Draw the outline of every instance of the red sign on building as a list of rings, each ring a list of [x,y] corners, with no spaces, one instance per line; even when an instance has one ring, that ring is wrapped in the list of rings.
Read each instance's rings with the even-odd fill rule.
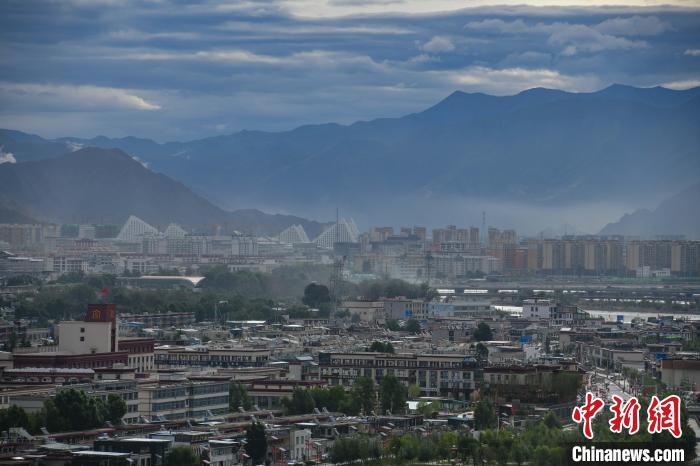
[[[111,335],[111,343],[110,348],[112,352],[117,351],[116,344],[117,321],[116,320],[116,305],[112,303],[95,303],[91,304],[88,304],[88,309],[85,318],[85,322],[112,322]]]
[[[116,323],[116,305],[112,303],[95,303],[93,304],[88,304],[88,310],[84,320],[87,322],[111,322]]]

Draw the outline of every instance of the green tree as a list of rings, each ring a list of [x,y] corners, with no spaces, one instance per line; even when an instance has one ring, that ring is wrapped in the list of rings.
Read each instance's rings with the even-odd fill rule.
[[[298,387],[293,390],[292,398],[283,398],[281,401],[288,415],[307,414],[312,413],[316,406],[313,398],[308,390],[307,390]]]
[[[179,445],[171,448],[166,457],[167,466],[198,466],[200,463],[200,459],[191,447],[186,445]]]
[[[477,361],[482,362],[484,363],[488,361],[489,350],[488,349],[483,343],[479,342],[476,346],[475,350],[476,356]]]
[[[243,407],[244,410],[249,410],[253,406],[245,386],[239,382],[231,382],[229,389],[229,407],[231,411],[237,411],[239,407]]]
[[[418,403],[417,411],[425,418],[430,418],[434,417],[434,415],[440,411],[441,405],[439,401],[436,400],[431,402],[426,402],[422,401]]]
[[[107,420],[108,420],[114,424],[122,423],[120,422],[127,411],[127,407],[125,402],[122,397],[116,394],[109,394],[107,398],[106,405]]]
[[[247,454],[251,456],[253,464],[256,465],[264,462],[267,452],[267,441],[264,424],[258,422],[254,422],[246,429],[246,438],[247,442],[245,448]]]
[[[493,406],[489,401],[482,400],[477,403],[474,412],[474,421],[476,430],[482,430],[496,427],[497,417]]]
[[[15,405],[10,405],[8,408],[0,409],[0,432],[6,431],[11,427],[21,427],[27,429],[29,428],[29,417],[26,412],[22,408]]]
[[[419,322],[415,319],[409,319],[406,323],[405,330],[410,333],[412,334],[416,334],[421,332],[421,327]]]
[[[43,411],[47,429],[52,432],[74,431],[91,429],[102,425],[107,416],[107,410],[105,405],[101,399],[88,396],[81,390],[70,389],[60,391],[52,398],[47,399],[44,403]]]
[[[319,308],[322,304],[329,303],[331,300],[328,287],[324,285],[315,283],[311,283],[305,287],[302,302],[306,305],[315,308]]]
[[[407,391],[409,398],[414,399],[419,397],[421,392],[421,391],[420,387],[416,384],[410,384],[408,387],[408,391]]]
[[[525,463],[530,460],[530,450],[527,444],[519,439],[514,442],[511,452],[512,460],[519,466],[521,466]]]
[[[473,438],[464,435],[459,438],[457,445],[457,451],[463,463],[467,463],[466,462],[468,458],[474,458],[477,454],[477,452],[480,447],[479,441]],[[474,464],[477,464],[476,460],[474,460]]]
[[[489,341],[493,339],[493,334],[491,329],[488,324],[484,322],[480,322],[477,327],[472,337],[477,341]]]
[[[368,349],[369,352],[394,353],[395,350],[391,342],[386,342],[374,341]]]
[[[545,415],[545,416],[542,421],[547,428],[552,429],[560,429],[561,427],[561,423],[554,413],[550,412]]]
[[[400,331],[401,329],[400,324],[399,326],[398,320],[394,319],[387,319],[386,322],[385,326],[388,330],[395,331]]]
[[[361,410],[365,415],[369,415],[374,409],[376,397],[375,386],[373,379],[366,377],[360,377],[356,379],[351,392],[351,397],[354,403],[358,408],[358,412]]]
[[[383,377],[380,386],[379,393],[382,412],[391,411],[392,414],[396,414],[404,412],[407,394],[407,388],[393,375],[388,375]]]

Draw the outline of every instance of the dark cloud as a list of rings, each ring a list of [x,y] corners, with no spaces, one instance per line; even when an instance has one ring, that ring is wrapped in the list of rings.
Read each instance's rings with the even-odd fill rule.
[[[644,86],[666,84],[680,88],[700,81],[700,10],[676,8],[484,7],[440,13],[410,13],[410,2],[334,0],[318,5],[363,13],[365,7],[386,7],[381,13],[323,17],[300,2],[252,1],[223,2],[110,0],[24,1],[7,0],[0,3],[0,52],[4,65],[0,70],[0,126],[37,132],[46,136],[107,134],[111,136],[138,135],[162,140],[187,139],[245,129],[281,130],[302,124],[332,121],[347,123],[360,119],[399,115],[425,108],[456,89],[507,95],[535,85],[576,91],[594,90],[615,82]],[[387,11],[407,9],[395,15]]]

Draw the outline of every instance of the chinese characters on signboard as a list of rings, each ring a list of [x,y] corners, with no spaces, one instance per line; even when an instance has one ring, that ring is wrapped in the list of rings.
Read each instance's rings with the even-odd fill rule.
[[[647,419],[647,431],[651,434],[669,431],[676,439],[682,436],[680,413],[681,399],[676,395],[670,395],[661,400],[655,394],[651,399],[646,411]],[[641,405],[635,396],[626,401],[617,395],[613,395],[610,410],[614,415],[609,421],[610,432],[621,433],[624,429],[630,434],[638,433],[640,426],[640,415]],[[583,432],[585,437],[591,440],[594,436],[592,425],[593,420],[603,409],[605,402],[589,392],[586,396],[584,405],[575,407],[572,413],[572,420],[578,424],[583,424]]]

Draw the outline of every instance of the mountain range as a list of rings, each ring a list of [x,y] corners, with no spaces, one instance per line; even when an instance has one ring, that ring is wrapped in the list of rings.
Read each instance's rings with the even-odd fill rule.
[[[480,223],[482,210],[489,211],[489,222],[537,232],[553,224],[566,222],[583,231],[594,231],[626,212],[655,204],[700,180],[700,87],[681,91],[659,87],[642,88],[614,85],[593,93],[574,93],[538,88],[505,97],[458,91],[424,111],[397,118],[384,118],[347,125],[329,124],[311,125],[284,132],[247,131],[185,142],[158,143],[152,140],[132,137],[114,139],[101,136],[90,139],[71,137],[48,139],[11,130],[0,130],[0,146],[19,163],[61,157],[66,151],[89,146],[121,149],[153,170],[177,180],[226,209],[251,208],[288,212],[307,217],[330,217],[335,207],[366,225],[417,222],[430,225],[445,223]]]
[[[222,225],[225,231],[236,229],[259,234],[275,235],[291,224],[301,224],[312,235],[318,235],[324,225],[294,216],[272,215],[251,209],[228,212],[216,206],[181,183],[161,174],[153,172],[119,149],[104,149],[90,147],[71,152],[58,157],[27,162],[0,164],[0,209],[0,220],[4,222],[27,222],[33,219],[59,223],[106,223],[121,224],[132,214],[162,229],[170,222],[199,227],[214,224]]]
[[[644,237],[650,237],[664,235],[677,235],[681,234],[694,239],[700,239],[700,182],[687,188],[662,202],[653,210],[642,209],[625,215],[618,221],[607,225],[601,230],[600,235],[638,235]]]

